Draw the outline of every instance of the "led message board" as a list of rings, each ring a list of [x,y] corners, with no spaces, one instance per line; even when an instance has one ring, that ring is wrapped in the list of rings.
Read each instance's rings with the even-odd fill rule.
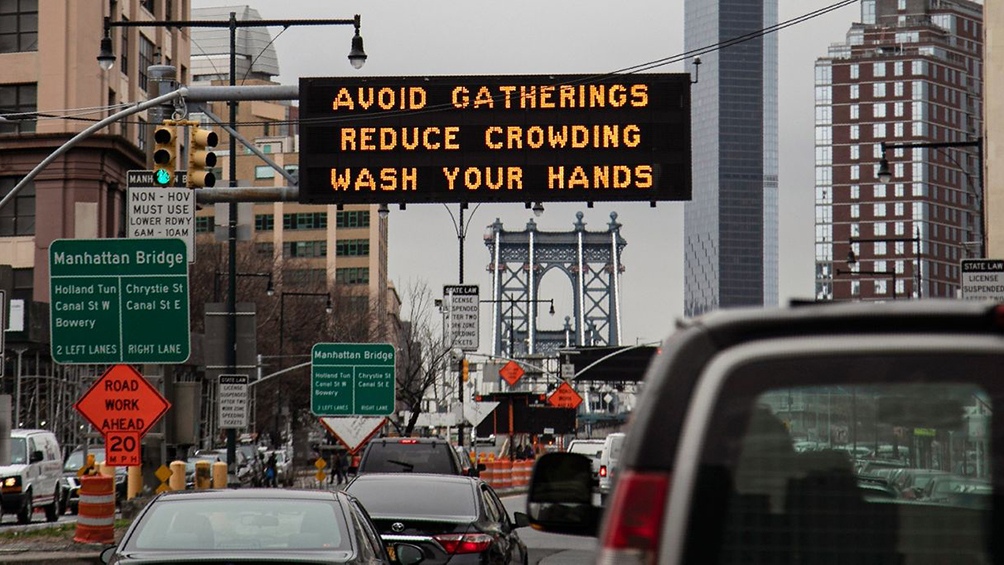
[[[591,75],[322,78],[300,78],[300,125],[299,201],[303,203],[344,204],[369,203],[615,201],[689,200],[691,195],[690,76],[686,74]]]

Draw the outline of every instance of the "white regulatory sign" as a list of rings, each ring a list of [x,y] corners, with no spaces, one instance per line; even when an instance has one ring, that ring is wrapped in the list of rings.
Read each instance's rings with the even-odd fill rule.
[[[248,375],[220,375],[218,383],[218,420],[220,429],[235,428],[248,428],[248,388],[249,379]]]
[[[128,215],[127,230],[127,238],[179,238],[185,241],[189,263],[195,262],[195,232],[194,221],[196,201],[194,191],[186,188],[151,188],[128,186],[128,196],[127,211]]]
[[[454,346],[466,351],[476,351],[479,347],[479,285],[444,285],[443,295],[447,313],[448,334],[450,341]]]
[[[990,259],[971,259],[962,261],[961,278],[961,298],[965,300],[972,300],[977,301],[984,300],[1004,303],[1004,260]]]

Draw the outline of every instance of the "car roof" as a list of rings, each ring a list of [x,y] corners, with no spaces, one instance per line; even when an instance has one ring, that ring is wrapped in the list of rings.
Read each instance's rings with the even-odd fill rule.
[[[365,473],[354,478],[352,482],[405,482],[413,484],[442,483],[480,483],[480,479],[463,475],[456,475],[425,473]]]
[[[161,494],[154,500],[195,499],[264,499],[287,500],[310,500],[331,501],[341,494],[340,491],[259,488],[243,488],[241,489],[217,489],[170,491]]]

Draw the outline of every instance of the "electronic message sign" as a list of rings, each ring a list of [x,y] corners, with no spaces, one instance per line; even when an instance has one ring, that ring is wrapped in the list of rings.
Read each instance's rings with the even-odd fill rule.
[[[332,204],[471,202],[636,201],[689,200],[691,195],[690,74],[634,74],[630,75],[557,75],[331,78],[300,78],[300,130],[299,199],[301,203]]]

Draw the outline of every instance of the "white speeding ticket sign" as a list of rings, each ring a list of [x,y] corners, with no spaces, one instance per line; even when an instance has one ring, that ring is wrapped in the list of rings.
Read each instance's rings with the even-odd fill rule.
[[[466,351],[476,351],[479,347],[479,287],[475,285],[444,285],[444,301],[448,314],[448,333],[452,345]]]
[[[1004,303],[1004,260],[991,259],[962,260],[961,287],[961,298],[965,300],[985,300]]]

